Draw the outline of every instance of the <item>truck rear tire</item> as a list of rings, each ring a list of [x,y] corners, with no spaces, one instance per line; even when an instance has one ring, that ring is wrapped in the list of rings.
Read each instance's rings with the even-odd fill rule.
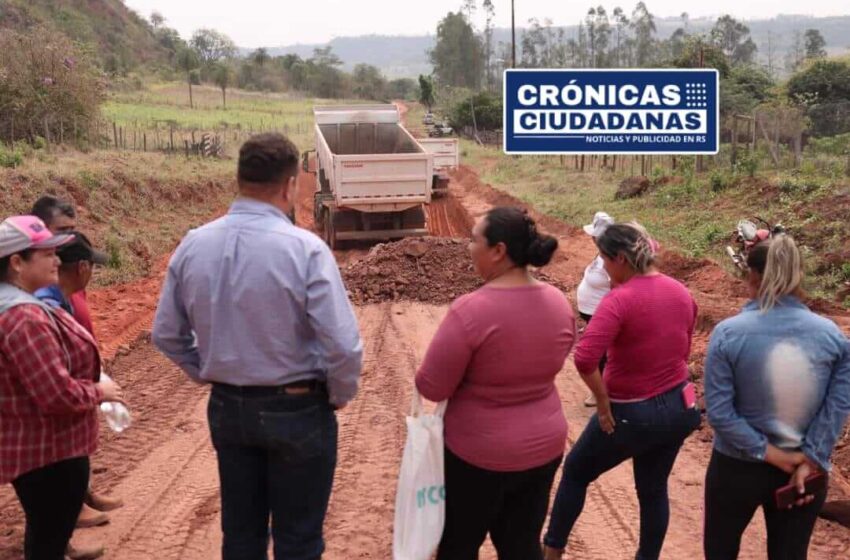
[[[337,247],[336,230],[334,226],[334,215],[332,210],[325,208],[322,214],[322,216],[324,239],[331,250],[335,250]]]

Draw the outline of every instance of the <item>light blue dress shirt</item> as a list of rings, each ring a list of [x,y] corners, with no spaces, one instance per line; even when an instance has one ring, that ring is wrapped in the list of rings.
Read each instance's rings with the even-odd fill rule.
[[[332,252],[319,237],[294,225],[278,208],[258,200],[240,198],[233,203],[227,215],[188,233],[171,258],[156,314],[152,336],[155,346],[197,382],[214,382],[240,386],[275,386],[302,380],[316,379],[327,382],[331,403],[338,406],[347,403],[356,394],[362,365],[362,346],[357,322]]]

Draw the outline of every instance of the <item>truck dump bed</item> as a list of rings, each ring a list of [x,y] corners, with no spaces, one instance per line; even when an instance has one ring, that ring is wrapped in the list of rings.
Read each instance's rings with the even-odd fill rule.
[[[417,205],[430,202],[433,167],[433,159],[401,125],[397,108],[393,105],[364,105],[360,106],[331,106],[314,108],[316,123],[317,151],[321,174],[328,184],[322,186],[332,195],[337,207],[354,209],[363,212],[402,211]]]

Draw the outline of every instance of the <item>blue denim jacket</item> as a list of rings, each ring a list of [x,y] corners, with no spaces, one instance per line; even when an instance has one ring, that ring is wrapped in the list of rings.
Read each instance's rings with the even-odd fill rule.
[[[788,450],[799,450],[825,470],[830,469],[830,457],[850,411],[850,342],[833,322],[812,312],[796,298],[787,295],[772,309],[765,313],[761,312],[756,301],[748,303],[739,314],[720,323],[712,334],[705,365],[705,392],[708,420],[715,432],[714,449],[728,456],[751,461],[764,460],[767,443]]]

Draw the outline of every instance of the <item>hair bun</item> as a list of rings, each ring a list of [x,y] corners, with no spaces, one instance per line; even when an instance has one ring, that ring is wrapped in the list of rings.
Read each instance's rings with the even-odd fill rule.
[[[532,241],[527,249],[526,256],[529,264],[536,267],[542,267],[549,263],[558,247],[558,240],[554,237],[547,235],[542,235],[538,234]]]

